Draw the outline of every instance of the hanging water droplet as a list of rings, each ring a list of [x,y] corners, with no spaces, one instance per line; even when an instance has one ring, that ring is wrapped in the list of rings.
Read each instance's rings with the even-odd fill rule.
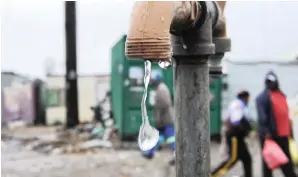
[[[166,69],[170,67],[171,66],[171,62],[169,61],[162,60],[158,62],[158,64],[161,68]]]
[[[148,60],[146,60],[145,63],[145,68],[144,83],[145,87],[141,105],[142,115],[142,124],[139,131],[138,142],[139,146],[142,151],[146,151],[151,149],[158,143],[159,137],[159,132],[155,128],[150,125],[149,120],[147,115],[146,102],[148,85],[150,80],[151,74],[151,62]]]
[[[150,122],[143,124],[142,122],[142,124],[140,128],[139,134],[138,141],[139,146],[142,151],[147,151],[151,149],[158,143],[159,139],[159,131],[157,130],[148,123]],[[148,118],[149,117],[145,118],[148,119]]]
[[[187,49],[187,45],[185,43],[183,38],[181,36],[180,41],[181,42],[183,49],[187,50],[185,49]]]

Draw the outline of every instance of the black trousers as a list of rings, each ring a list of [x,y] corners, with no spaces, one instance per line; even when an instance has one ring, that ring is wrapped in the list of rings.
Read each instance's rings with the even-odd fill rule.
[[[289,138],[287,137],[278,137],[273,139],[281,148],[285,154],[289,159],[289,163],[286,164],[280,167],[285,177],[297,177],[294,171],[293,165],[291,159],[289,147]],[[264,161],[263,157],[262,159],[263,171],[263,177],[272,177],[272,171],[269,169]],[[261,148],[263,149],[265,139],[264,138],[260,138],[261,142]]]
[[[232,136],[227,134],[226,139],[228,147],[228,151],[229,155],[228,159],[224,160],[219,166],[212,171],[212,177],[218,177],[224,174],[237,163],[238,159],[242,162],[244,170],[245,176],[246,177],[252,177],[252,160],[247,146],[245,142],[243,137]]]

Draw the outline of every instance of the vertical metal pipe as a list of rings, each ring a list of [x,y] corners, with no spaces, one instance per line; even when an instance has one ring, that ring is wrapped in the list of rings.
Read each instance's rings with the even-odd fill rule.
[[[210,145],[209,100],[209,73],[207,61],[208,60],[208,56],[198,56],[192,59],[186,56],[187,57],[175,58],[174,70],[175,70],[174,80],[175,92],[175,103],[176,125],[176,130],[175,134],[177,143],[176,146],[176,177],[210,177]]]
[[[176,140],[176,177],[210,177],[210,142],[209,101],[209,74],[208,61],[211,55],[215,54],[215,46],[212,41],[212,27],[215,23],[217,18],[217,11],[213,11],[212,5],[210,2],[200,1],[200,15],[192,27],[188,26],[185,26],[185,21],[181,23],[180,16],[188,16],[182,11],[174,16],[170,32],[172,32],[171,41],[173,50],[174,66],[175,106],[176,128],[175,132]],[[183,30],[176,30],[178,29],[185,29]]]
[[[65,78],[66,88],[66,101],[67,111],[66,115],[67,121],[66,125],[69,129],[75,126],[79,123],[78,110],[78,99],[77,76],[77,68],[76,41],[76,2],[74,1],[66,1],[65,4],[65,19],[66,41],[66,73]]]

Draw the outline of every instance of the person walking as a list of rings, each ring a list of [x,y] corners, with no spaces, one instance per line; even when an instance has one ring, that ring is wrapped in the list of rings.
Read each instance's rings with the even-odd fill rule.
[[[272,70],[266,74],[265,83],[265,89],[257,96],[256,101],[257,111],[258,115],[258,119],[259,135],[261,147],[263,150],[264,143],[266,139],[271,139],[275,141],[281,148],[290,161],[286,164],[280,167],[285,177],[296,177],[291,159],[289,147],[289,137],[291,137],[291,123],[289,117],[289,108],[287,102],[286,97],[282,91],[280,90],[277,76]],[[262,156],[263,166],[263,177],[272,177],[272,172],[267,166]]]
[[[252,177],[252,163],[251,156],[249,152],[248,148],[245,142],[245,138],[249,133],[251,131],[251,127],[248,118],[247,112],[247,108],[249,100],[249,92],[244,90],[238,92],[237,98],[230,103],[228,109],[228,117],[225,122],[226,128],[225,136],[228,149],[228,158],[226,159],[220,164],[212,172],[212,177],[218,177],[224,174],[231,168],[235,165],[238,160],[242,161],[245,173],[245,177]]]
[[[235,165],[239,159],[243,164],[244,169],[245,177],[252,177],[252,162],[250,153],[246,143],[245,142],[245,138],[251,130],[250,121],[249,123],[247,112],[247,107],[249,100],[249,92],[244,90],[237,93],[237,98],[230,103],[228,109],[228,117],[225,122],[226,126],[225,138],[228,149],[228,158],[218,165],[212,172],[212,177],[218,177],[225,174],[231,168]]]

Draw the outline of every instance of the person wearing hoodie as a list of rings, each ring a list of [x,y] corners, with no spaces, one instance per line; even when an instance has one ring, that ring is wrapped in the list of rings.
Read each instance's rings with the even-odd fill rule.
[[[164,141],[169,144],[174,154],[175,154],[175,139],[174,132],[175,134],[174,127],[174,111],[172,101],[172,99],[169,88],[167,86],[162,80],[162,79],[161,75],[157,74],[153,79],[152,77],[151,86],[152,84],[154,91],[155,89],[155,97],[154,114],[155,126],[159,131],[160,136],[160,140],[156,146],[150,150],[142,153],[144,156],[149,159],[153,158],[155,150],[159,149],[160,146]],[[170,166],[175,164],[175,155],[173,155],[173,156],[169,162]]]
[[[256,103],[258,118],[258,129],[261,147],[263,150],[264,143],[266,139],[271,139],[275,141],[281,148],[287,157],[291,159],[290,153],[289,146],[289,138],[291,135],[291,125],[289,115],[289,110],[287,102],[286,97],[282,91],[280,90],[277,76],[272,70],[266,74],[265,83],[265,89],[258,95],[256,99]],[[281,169],[285,177],[296,177],[294,170],[293,165],[291,160],[286,164],[281,166]],[[263,177],[272,177],[272,172],[267,166],[262,157],[263,165]]]

